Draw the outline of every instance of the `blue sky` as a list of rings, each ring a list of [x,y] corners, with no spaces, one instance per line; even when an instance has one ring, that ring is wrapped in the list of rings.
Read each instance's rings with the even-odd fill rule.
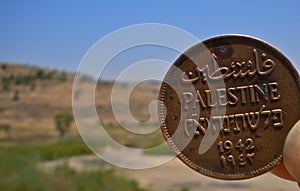
[[[232,33],[237,33],[249,35],[262,39],[273,45],[283,52],[294,64],[299,72],[300,66],[300,1],[296,0],[276,1],[261,1],[257,0],[247,1],[166,1],[96,1],[60,1],[56,0],[42,1],[33,0],[23,1],[16,1],[2,0],[0,8],[0,61],[23,63],[70,71],[75,71],[81,60],[90,47],[98,40],[108,34],[122,27],[142,23],[162,23],[177,26],[196,36],[201,40],[218,35]]]

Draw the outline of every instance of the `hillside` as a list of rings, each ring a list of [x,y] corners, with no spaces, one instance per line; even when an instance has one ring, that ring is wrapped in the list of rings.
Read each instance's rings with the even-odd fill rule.
[[[27,141],[33,138],[39,137],[43,139],[49,137],[54,137],[58,135],[55,120],[55,116],[59,114],[65,114],[72,115],[72,90],[74,74],[49,69],[45,69],[26,65],[19,65],[7,63],[0,63],[0,140],[8,140]],[[151,102],[157,98],[158,85],[154,83],[145,83],[140,85],[132,91],[130,98],[130,105],[132,115],[139,121],[146,121],[150,116],[148,106]],[[96,109],[101,118],[102,123],[107,127],[118,127],[118,124],[114,117],[111,107],[110,100],[110,95],[113,83],[109,82],[98,82],[96,92]],[[77,133],[74,121],[71,128],[73,133]],[[121,90],[127,88],[126,84],[122,84]],[[9,131],[5,130],[9,127]],[[118,136],[121,131],[118,131]],[[81,96],[79,93],[77,96]]]
[[[6,126],[8,125],[13,133],[11,133],[15,138],[22,134],[30,132],[31,134],[34,133],[45,134],[53,132],[55,129],[55,123],[54,116],[60,113],[71,113],[71,104],[72,86],[74,75],[54,70],[40,68],[29,66],[16,65],[5,63],[0,63],[0,127]]]

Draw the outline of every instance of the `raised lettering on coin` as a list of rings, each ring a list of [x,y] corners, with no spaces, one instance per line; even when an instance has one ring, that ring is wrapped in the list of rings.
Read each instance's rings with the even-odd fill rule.
[[[214,178],[230,180],[246,179],[260,175],[270,170],[281,162],[284,142],[289,131],[300,118],[300,82],[298,73],[287,58],[276,49],[262,41],[251,37],[238,35],[226,35],[205,40],[202,44],[194,45],[177,59],[166,75],[160,91],[160,107],[161,129],[166,140],[177,154],[178,158],[195,171]],[[216,138],[205,153],[200,153],[199,149],[204,137],[216,134]],[[207,48],[209,55],[204,52],[203,45]],[[212,63],[217,63],[217,67]],[[176,80],[176,85],[172,84]]]

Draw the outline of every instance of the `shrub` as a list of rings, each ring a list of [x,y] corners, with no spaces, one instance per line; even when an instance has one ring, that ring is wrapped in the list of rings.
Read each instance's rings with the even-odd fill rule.
[[[13,97],[13,101],[18,101],[19,99],[19,91],[17,90],[15,90]]]
[[[7,64],[4,64],[1,66],[2,70],[6,70],[7,66]]]
[[[40,71],[39,69],[36,73],[36,78],[39,79],[43,79],[44,75],[44,71],[40,69]]]
[[[59,131],[60,137],[64,137],[65,133],[70,129],[71,123],[73,120],[73,116],[71,114],[67,113],[60,113],[55,116],[56,129]]]

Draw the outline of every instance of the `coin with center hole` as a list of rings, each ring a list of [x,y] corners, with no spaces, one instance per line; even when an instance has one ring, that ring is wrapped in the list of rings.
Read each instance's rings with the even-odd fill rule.
[[[237,35],[225,35],[206,40],[190,48],[177,59],[167,73],[160,89],[160,103],[159,110],[162,132],[166,140],[176,153],[178,158],[195,171],[214,178],[226,180],[235,180],[251,178],[267,172],[279,164],[282,160],[283,147],[286,136],[293,126],[300,119],[300,84],[299,75],[289,60],[279,51],[265,42],[252,37]]]

